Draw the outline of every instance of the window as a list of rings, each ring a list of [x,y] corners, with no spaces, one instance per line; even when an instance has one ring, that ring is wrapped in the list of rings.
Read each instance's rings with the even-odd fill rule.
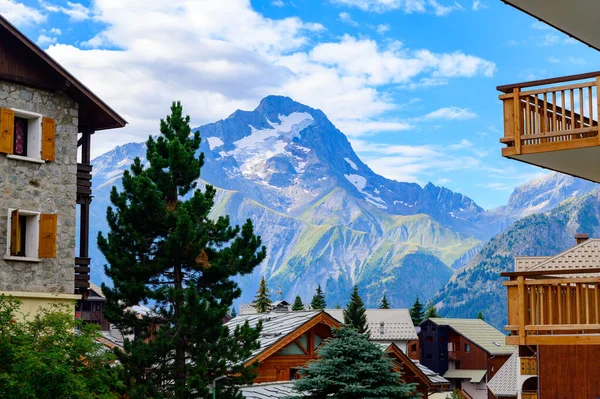
[[[417,344],[413,344],[415,343],[411,344],[411,350],[412,352],[416,352],[417,350]]]
[[[6,109],[0,109],[0,152],[9,155],[7,157],[41,163],[55,160],[55,149],[56,121],[52,119],[44,117],[40,114],[14,109]]]
[[[464,348],[465,352],[470,352],[470,344],[465,344]]]
[[[427,336],[426,335],[425,342],[432,342],[434,341],[433,336],[429,336],[431,335]]]
[[[15,209],[9,209],[8,214],[7,251],[5,259],[11,260],[36,262],[41,258],[56,258],[57,215],[45,214],[37,212]]]
[[[297,368],[291,368],[290,371],[289,376],[290,374],[290,380],[296,380],[300,378],[300,375]]]

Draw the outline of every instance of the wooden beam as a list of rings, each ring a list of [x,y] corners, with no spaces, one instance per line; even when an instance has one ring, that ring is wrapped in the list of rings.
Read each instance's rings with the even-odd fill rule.
[[[549,270],[527,271],[517,272],[502,272],[501,275],[503,277],[518,277],[520,276],[527,277],[555,275],[583,274],[600,273],[600,268],[591,268],[583,269],[572,269],[551,271]]]
[[[519,275],[518,280],[518,302],[517,311],[519,312],[518,316],[519,324],[519,341],[521,345],[525,345],[525,294],[524,277]]]
[[[545,79],[524,82],[497,86],[497,90],[504,93],[509,93],[516,89],[520,89],[528,87],[534,87],[567,82],[579,80],[589,79],[596,78],[600,75],[600,71],[592,72],[579,74],[563,76],[561,77]]]
[[[545,325],[529,325],[525,327],[525,331],[573,331],[596,330],[600,330],[600,324],[550,324],[552,325],[547,324]]]

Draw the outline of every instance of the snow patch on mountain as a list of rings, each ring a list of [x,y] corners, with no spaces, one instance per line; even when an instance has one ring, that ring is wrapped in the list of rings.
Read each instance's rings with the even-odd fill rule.
[[[388,209],[385,201],[379,197],[374,196],[371,194],[365,191],[365,189],[367,182],[366,178],[362,176],[355,174],[350,174],[348,175],[344,174],[345,178],[354,185],[357,190],[366,197],[366,201],[382,209]]]
[[[356,164],[357,163],[355,163],[347,157],[344,158],[344,159],[354,170],[358,170],[358,168]]]
[[[224,145],[224,143],[220,138],[216,137],[207,137],[206,139],[208,142],[209,147],[212,151],[213,150],[220,147]]]

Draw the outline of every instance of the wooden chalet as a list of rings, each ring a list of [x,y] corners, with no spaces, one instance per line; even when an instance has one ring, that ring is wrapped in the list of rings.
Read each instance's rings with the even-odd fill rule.
[[[106,299],[100,287],[92,283],[90,285],[88,295],[77,302],[75,309],[75,317],[84,321],[90,324],[95,324],[99,325],[102,331],[110,331],[110,324],[104,317],[104,307]]]
[[[462,396],[469,399],[493,399],[494,395],[488,391],[486,384],[496,373],[514,352],[516,347],[505,345],[505,335],[482,320],[475,319],[430,318],[422,323],[419,337],[421,350],[421,363],[451,382],[451,388],[457,388]]]

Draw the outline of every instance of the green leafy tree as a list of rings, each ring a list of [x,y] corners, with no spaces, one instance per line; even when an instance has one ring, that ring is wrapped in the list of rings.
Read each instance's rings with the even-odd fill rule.
[[[327,305],[326,304],[325,297],[320,285],[317,286],[316,292],[312,299],[311,304],[312,309],[316,310],[325,309]]]
[[[382,309],[390,309],[390,307],[389,303],[385,294],[384,294],[381,301],[379,308]]]
[[[270,291],[267,286],[266,281],[264,275],[260,281],[258,290],[254,299],[252,303],[257,312],[262,313],[268,312],[271,308],[272,302],[270,298]]]
[[[461,399],[461,397],[457,389],[454,389],[450,394],[446,396],[446,399]]]
[[[123,173],[122,190],[113,187],[110,197],[112,206],[107,209],[108,235],[98,234],[98,246],[109,264],[105,268],[107,276],[112,279],[113,287],[101,286],[106,296],[105,317],[132,338],[124,341],[124,352],[117,355],[125,370],[125,381],[129,398],[175,398],[180,399],[208,397],[213,378],[226,374],[231,377],[219,383],[221,398],[240,397],[236,386],[252,382],[255,370],[243,366],[243,362],[258,346],[259,331],[246,324],[230,332],[222,322],[234,301],[242,292],[232,277],[251,273],[267,254],[259,236],[254,236],[252,223],[249,219],[242,227],[232,227],[228,216],[209,218],[217,190],[208,184],[203,191],[196,186],[204,160],[203,154],[197,155],[200,145],[200,133],[191,131],[189,116],[184,117],[181,103],[173,103],[170,116],[160,122],[160,135],[156,138],[150,137],[146,143],[146,165],[137,157],[129,169]],[[140,318],[132,309],[137,304],[151,304],[152,311]]]
[[[300,296],[298,295],[297,295],[293,304],[292,309],[294,311],[301,311],[305,310],[305,307]]]
[[[481,320],[485,320],[483,313],[480,311],[479,310],[477,317],[477,318]]]
[[[366,314],[366,310],[364,306],[364,303],[358,292],[358,287],[355,285],[352,292],[349,303],[343,312],[344,320],[344,325],[355,329],[362,334],[368,332],[368,328]]]
[[[423,304],[419,301],[419,296],[417,296],[413,305],[410,309],[409,312],[412,319],[413,323],[415,326],[419,326],[423,320],[424,318],[424,312],[423,308],[424,308]]]
[[[413,394],[416,388],[416,384],[407,384],[401,378],[401,374],[393,371],[393,361],[377,345],[369,341],[369,337],[351,328],[342,328],[333,331],[333,338],[328,340],[318,351],[318,358],[300,370],[302,378],[294,382],[294,390],[300,394],[297,398],[309,398],[320,399],[325,398],[348,399],[404,398],[418,398],[421,394]]]
[[[95,340],[101,336],[97,326],[83,323],[73,317],[72,309],[68,306],[56,306],[42,310],[34,316],[25,317],[19,311],[19,302],[9,297],[0,296],[0,390],[0,396],[4,399],[51,399],[58,398],[81,399],[115,399],[120,397],[124,387],[120,378],[121,368],[118,364],[114,364],[115,358],[113,354],[102,349],[102,345]]]
[[[432,305],[428,307],[425,313],[424,320],[427,320],[431,318],[435,318],[439,317],[438,313],[437,312],[437,308],[434,306],[436,305]]]

